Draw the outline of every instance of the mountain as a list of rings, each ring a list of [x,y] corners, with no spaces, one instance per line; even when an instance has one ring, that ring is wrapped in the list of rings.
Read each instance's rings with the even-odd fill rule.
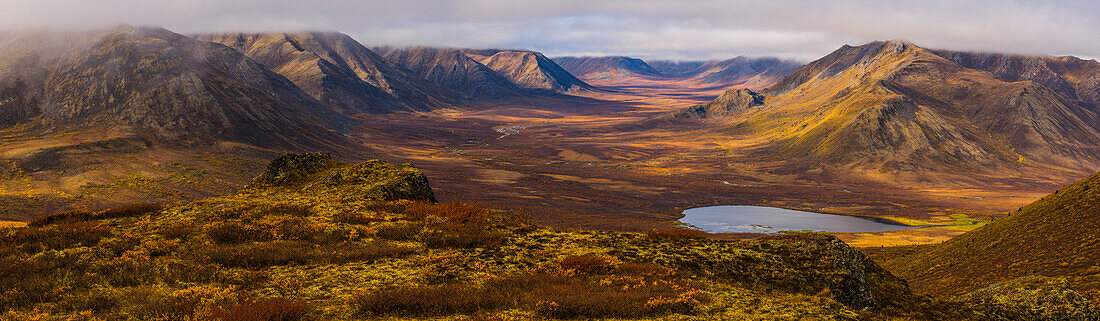
[[[660,119],[679,118],[695,118],[699,119],[708,118],[718,118],[727,117],[741,113],[750,108],[765,105],[766,97],[751,90],[747,89],[731,89],[724,92],[715,99],[708,103],[700,104],[659,116]]]
[[[339,135],[330,130],[347,126],[348,120],[311,97],[285,78],[227,46],[197,40],[158,28],[119,27],[108,30],[79,32],[33,31],[9,34],[0,45],[0,112],[0,126],[26,124],[41,127],[43,131],[106,127],[128,127],[148,138],[165,141],[184,142],[219,140],[240,141],[262,146],[308,145],[338,139]]]
[[[917,290],[939,294],[959,294],[1001,281],[1031,275],[1066,278],[1074,288],[1095,294],[1100,290],[1100,271],[1096,259],[1100,254],[1100,172],[1056,191],[984,226],[917,253],[894,259],[886,263],[887,268],[908,280]]]
[[[552,59],[564,69],[579,78],[596,80],[617,79],[628,77],[651,76],[659,76],[659,72],[644,61],[640,59],[620,56],[610,56],[608,57],[556,57]]]
[[[457,49],[450,48],[416,47],[397,48],[391,47],[378,47],[373,50],[390,61],[406,68],[423,78],[442,86],[462,93],[473,99],[500,99],[525,96],[524,91],[506,78],[498,74],[493,70],[468,56]]]
[[[797,69],[801,64],[791,61],[774,58],[761,58],[739,57],[723,60],[699,61],[679,61],[657,60],[647,62],[640,59],[620,56],[608,57],[557,57],[553,59],[566,70],[580,78],[591,81],[606,80],[617,80],[631,78],[656,79],[690,79],[705,84],[758,88],[765,87],[774,83]]]
[[[927,169],[985,170],[998,167],[1039,166],[1092,172],[1100,163],[1100,117],[1084,103],[1033,81],[1004,82],[985,71],[965,67],[912,44],[900,42],[874,42],[861,46],[845,46],[822,58],[803,66],[762,92],[767,98],[769,108],[754,108],[733,116],[726,127],[729,131],[765,137],[770,142],[760,147],[760,154],[785,159],[795,166],[812,167],[823,164],[848,165],[885,171]]]
[[[521,50],[498,50],[494,49],[478,50],[467,49],[462,52],[500,74],[521,88],[536,89],[559,93],[567,93],[582,90],[591,90],[593,87],[577,78],[548,58],[537,52]]]
[[[649,65],[660,74],[667,77],[684,78],[690,77],[696,74],[698,69],[705,64],[713,62],[714,61],[690,61],[668,60],[651,60],[646,63]]]
[[[464,100],[461,94],[427,81],[410,71],[386,60],[347,35],[333,32],[301,32],[297,33],[250,33],[206,34],[194,35],[196,39],[224,44],[239,51],[289,79],[322,103],[349,114],[360,113],[380,114],[401,111],[428,111],[444,108],[453,108]]]

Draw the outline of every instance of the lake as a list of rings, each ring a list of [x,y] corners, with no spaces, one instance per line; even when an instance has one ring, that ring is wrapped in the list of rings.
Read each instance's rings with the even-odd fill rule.
[[[713,206],[693,208],[684,211],[685,217],[679,221],[691,225],[711,233],[773,233],[781,231],[794,231],[807,230],[827,232],[882,232],[921,228],[921,226],[909,226],[882,222],[870,219],[851,216],[817,213],[780,208],[759,206]]]

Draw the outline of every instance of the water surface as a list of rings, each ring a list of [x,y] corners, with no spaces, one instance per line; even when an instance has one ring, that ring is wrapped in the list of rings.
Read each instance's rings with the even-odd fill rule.
[[[818,213],[770,207],[738,205],[734,206],[715,206],[692,208],[684,211],[685,217],[679,221],[712,233],[773,233],[781,231],[797,231],[806,230],[828,232],[878,232],[893,231],[920,228],[920,226],[909,226],[878,221],[870,219],[851,216]]]

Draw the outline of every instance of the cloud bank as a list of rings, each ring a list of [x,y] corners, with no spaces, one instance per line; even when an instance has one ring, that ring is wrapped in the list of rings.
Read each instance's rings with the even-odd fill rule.
[[[563,0],[549,1],[481,0],[448,1],[412,0],[391,1],[311,0],[167,1],[151,0],[0,0],[0,29],[38,28],[74,28],[124,24],[164,27],[180,32],[335,30],[347,33],[368,45],[425,45],[482,48],[521,48],[541,51],[549,55],[626,55],[647,58],[680,59],[714,59],[741,55],[785,57],[805,61],[824,55],[843,44],[856,45],[875,40],[907,40],[926,47],[984,51],[1100,57],[1100,4],[1088,1],[942,0],[911,1],[851,0],[816,1],[772,0],[742,1]]]

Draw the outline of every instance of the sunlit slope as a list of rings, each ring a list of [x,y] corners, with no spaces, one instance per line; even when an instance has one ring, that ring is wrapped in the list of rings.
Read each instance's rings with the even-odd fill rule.
[[[406,69],[390,62],[365,47],[347,35],[333,32],[303,32],[297,33],[217,34],[196,35],[197,39],[221,43],[236,49],[289,79],[315,98],[330,106],[349,112],[384,113],[399,111],[428,111],[441,108],[453,108],[462,101],[462,95],[447,88],[431,83]]]
[[[1029,275],[1042,275],[1068,278],[1071,286],[1090,291],[1100,290],[1100,270],[1097,266],[1097,259],[1100,255],[1100,174],[1096,174],[1059,190],[1002,218],[922,252],[898,258],[886,263],[886,267],[908,280],[917,290],[941,294],[959,294],[1004,280]]]
[[[999,166],[1038,165],[1081,169],[1096,165],[1100,156],[1100,120],[1095,112],[1041,85],[1029,81],[1011,82],[1002,81],[981,70],[965,68],[912,44],[897,42],[876,42],[857,47],[846,46],[819,60],[809,63],[764,92],[769,97],[765,107],[751,108],[731,118],[728,131],[764,136],[771,142],[760,149],[765,155],[783,158],[798,157],[804,166],[823,163],[851,165],[882,170],[949,169],[986,169]]]

